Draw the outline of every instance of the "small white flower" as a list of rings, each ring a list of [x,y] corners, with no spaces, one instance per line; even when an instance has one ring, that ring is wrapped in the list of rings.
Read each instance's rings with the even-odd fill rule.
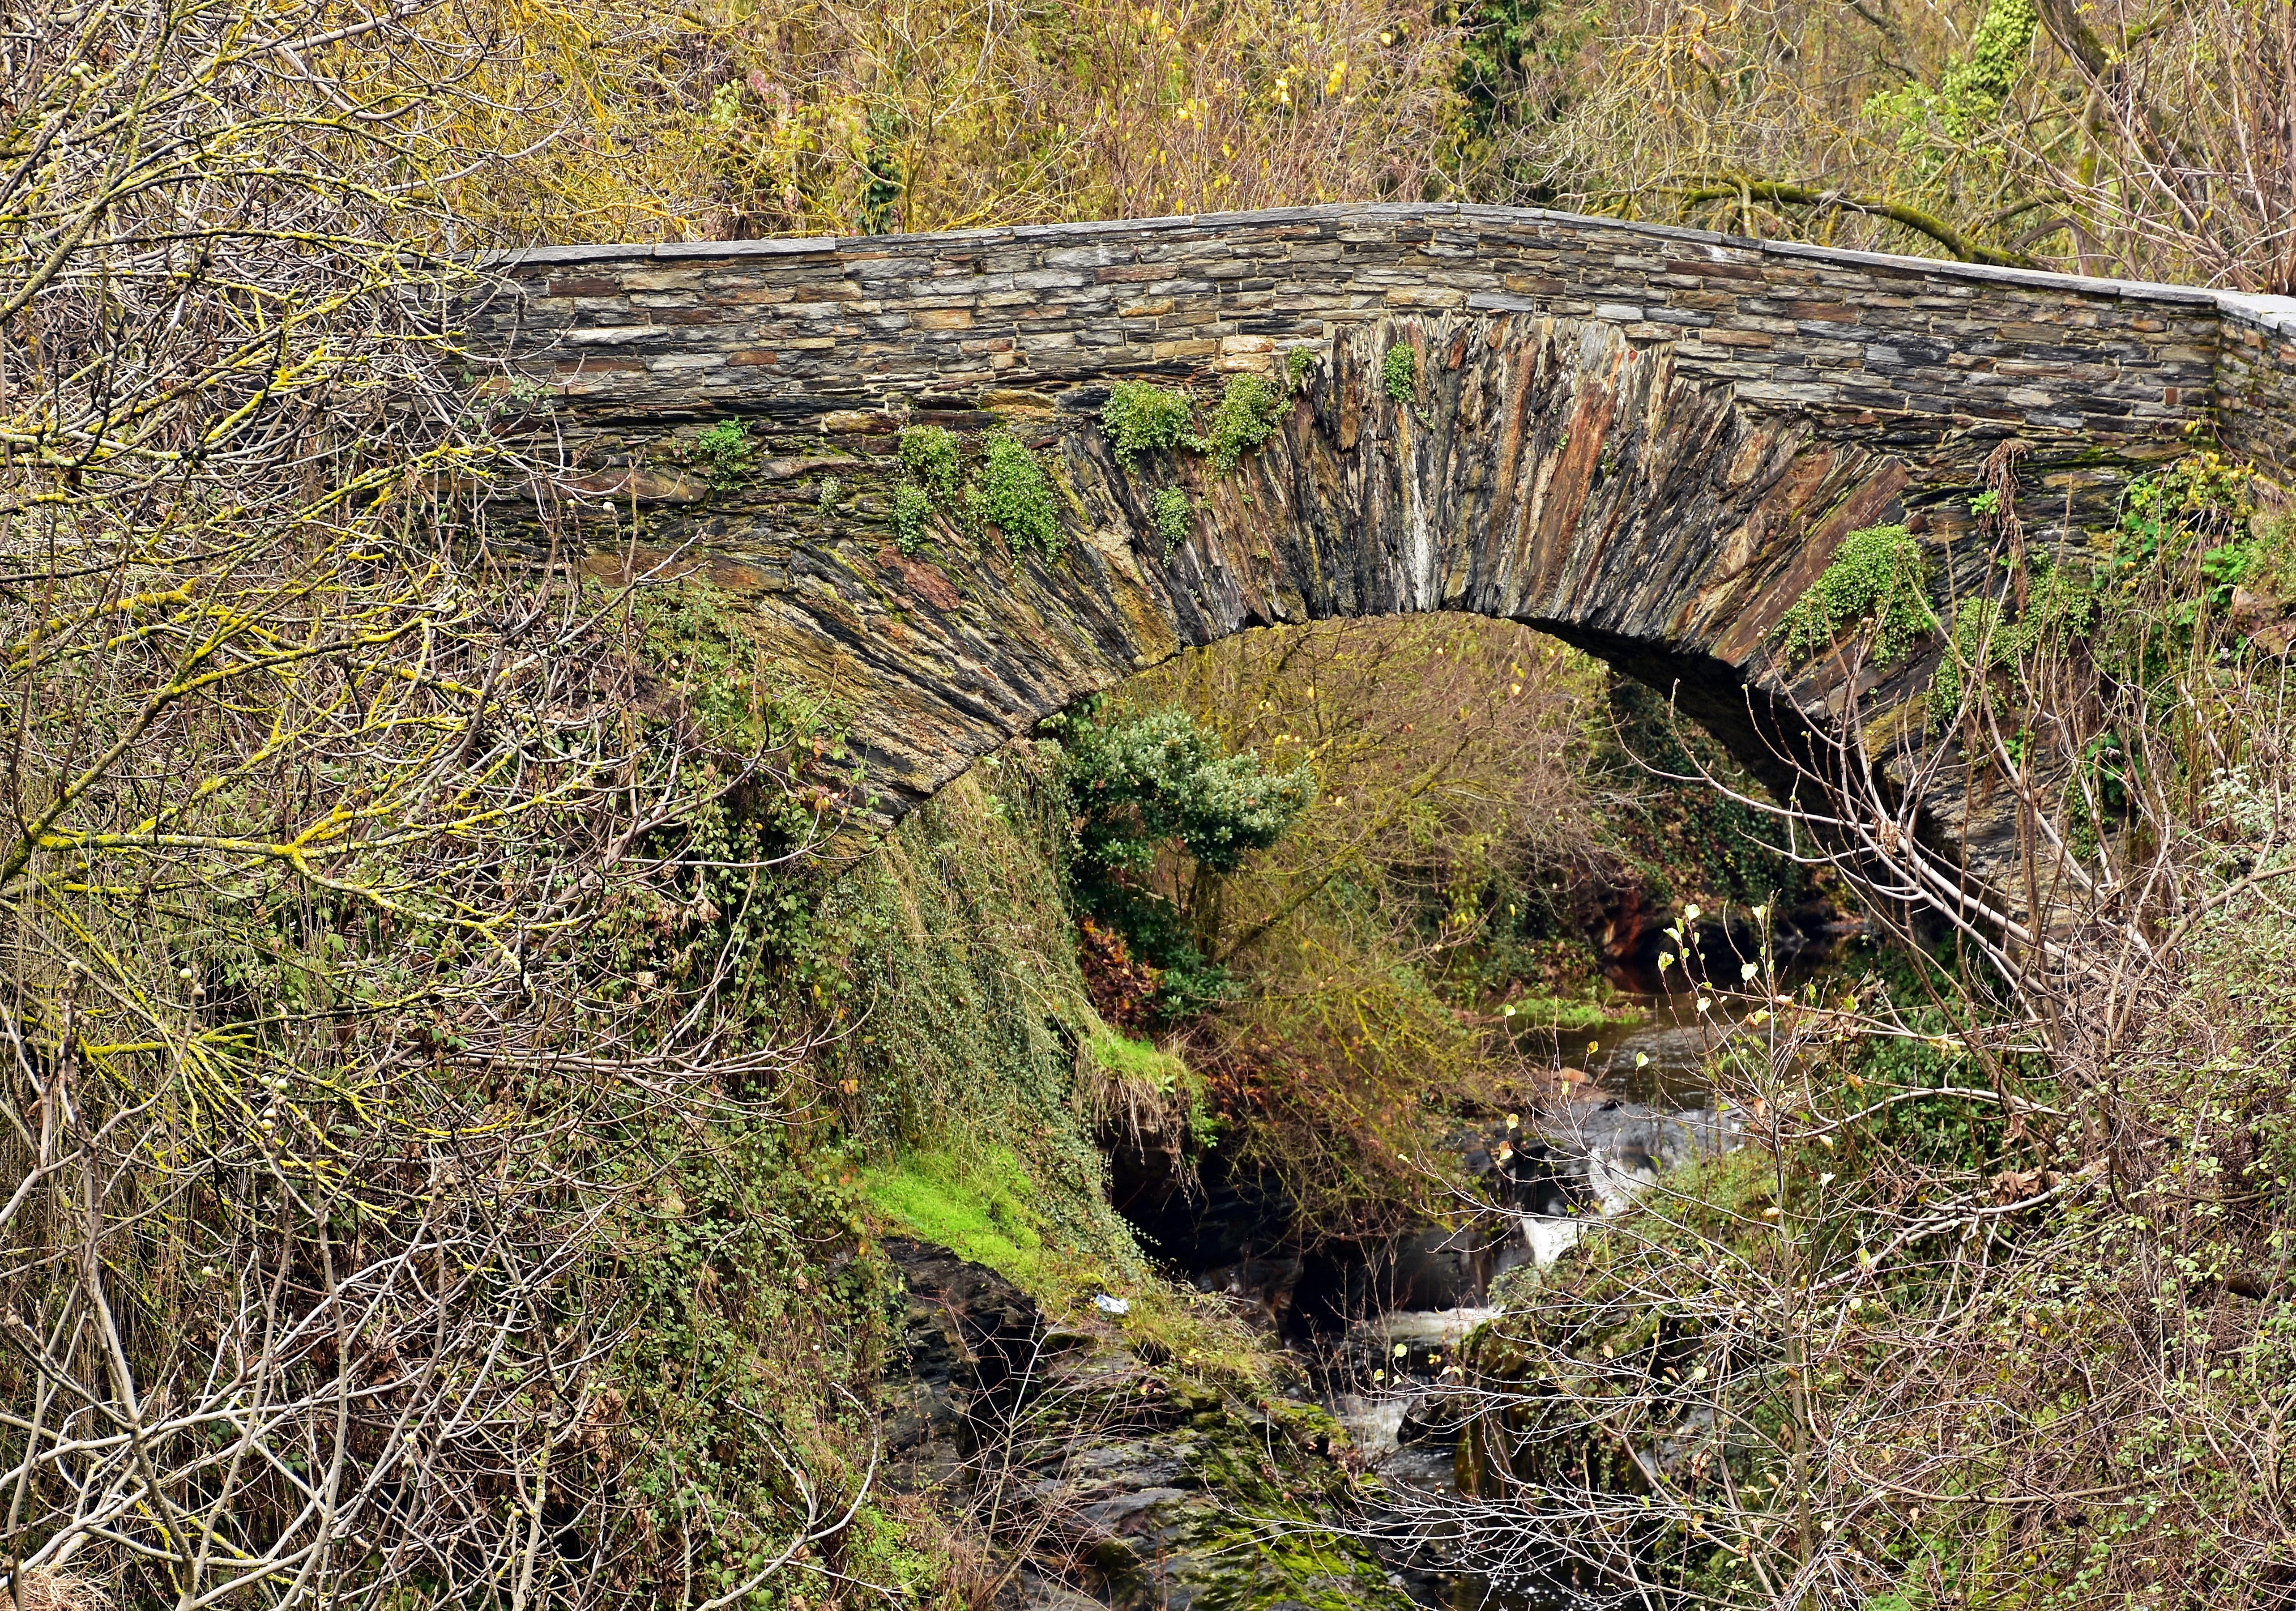
[[[1711,1001],[1708,998],[1701,997],[1696,1003],[1696,1010],[1701,1013],[1708,1012],[1711,1006]]]
[[[1742,980],[1752,980],[1759,970],[1759,964],[1751,961],[1742,964],[1741,976]]]

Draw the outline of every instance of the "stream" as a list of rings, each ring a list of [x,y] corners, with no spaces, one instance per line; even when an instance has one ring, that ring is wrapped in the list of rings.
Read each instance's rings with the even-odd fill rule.
[[[1706,1063],[1718,1030],[1754,1005],[1716,994],[1702,1015],[1696,990],[1669,991],[1648,974],[1618,976],[1620,1017],[1603,1027],[1562,1034],[1527,1019],[1505,1030],[1529,1065],[1552,1068],[1557,1094],[1536,1112],[1465,1118],[1447,1140],[1447,1162],[1480,1189],[1481,1202],[1463,1200],[1456,1227],[1432,1226],[1394,1240],[1343,1241],[1298,1253],[1287,1204],[1259,1180],[1235,1180],[1208,1158],[1201,1180],[1182,1182],[1151,1157],[1112,1156],[1111,1198],[1146,1240],[1200,1290],[1220,1294],[1288,1352],[1310,1390],[1347,1429],[1357,1459],[1395,1487],[1456,1499],[1457,1425],[1447,1425],[1434,1388],[1451,1373],[1468,1333],[1498,1312],[1488,1302],[1494,1283],[1511,1270],[1560,1259],[1591,1225],[1624,1210],[1662,1173],[1734,1143],[1735,1114],[1718,1110]],[[1557,1611],[1573,1602],[1568,1589],[1498,1591],[1466,1561],[1445,1559],[1439,1546],[1382,1550],[1393,1582],[1419,1604],[1442,1611],[1489,1605],[1513,1611]],[[1796,988],[1836,956],[1837,932],[1792,955],[1779,983]],[[1705,977],[1735,977],[1741,959],[1718,928],[1702,936]]]
[[[1497,1313],[1488,1301],[1494,1282],[1513,1268],[1554,1263],[1603,1216],[1623,1211],[1660,1173],[1730,1144],[1735,1121],[1716,1111],[1705,1063],[1716,1021],[1702,1026],[1694,993],[1644,988],[1620,1002],[1637,1021],[1564,1034],[1527,1024],[1511,1035],[1529,1061],[1554,1068],[1562,1097],[1514,1126],[1503,1115],[1466,1124],[1450,1138],[1451,1160],[1496,1204],[1464,1215],[1457,1229],[1432,1227],[1394,1243],[1342,1244],[1302,1255],[1283,1251],[1288,1226],[1282,1210],[1230,1182],[1207,1178],[1203,1195],[1190,1203],[1125,1203],[1125,1211],[1203,1290],[1223,1293],[1282,1342],[1373,1472],[1398,1486],[1455,1497],[1457,1426],[1444,1424],[1431,1390],[1448,1373],[1469,1331]],[[1536,1611],[1566,1604],[1563,1593],[1499,1596],[1467,1566],[1423,1549],[1388,1559],[1393,1581],[1422,1606],[1444,1608],[1486,1604]],[[1716,998],[1710,1015],[1723,1022],[1732,1007]]]

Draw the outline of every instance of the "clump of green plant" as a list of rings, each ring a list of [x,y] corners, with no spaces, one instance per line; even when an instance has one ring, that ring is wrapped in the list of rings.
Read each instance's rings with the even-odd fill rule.
[[[1316,356],[1310,348],[1303,346],[1288,348],[1284,359],[1284,372],[1287,389],[1295,394],[1306,391],[1316,365]]]
[[[963,476],[958,439],[944,427],[928,425],[905,428],[898,435],[898,455],[903,471],[908,478],[923,487],[936,501],[945,504],[955,499]]]
[[[891,519],[897,547],[904,553],[914,552],[928,535],[933,511],[955,507],[963,475],[959,444],[955,435],[941,426],[905,427],[898,438],[898,454],[902,478],[894,489]]]
[[[1846,628],[1861,622],[1872,625],[1874,663],[1884,666],[1900,658],[1915,640],[1936,630],[1939,624],[1928,597],[1928,562],[1919,543],[1902,524],[1866,527],[1848,535],[1826,570],[1790,609],[1777,629],[1785,658],[1798,663],[1832,646]]]
[[[922,541],[928,530],[933,507],[933,498],[923,487],[915,482],[905,480],[895,487],[891,516],[897,548],[904,554],[913,553]]]
[[[1985,683],[1993,671],[2014,666],[2048,641],[2069,641],[2087,634],[2097,617],[2098,597],[2090,577],[2054,566],[2033,578],[2025,605],[2013,621],[2008,618],[1999,601],[1980,598],[1964,601],[1956,611],[1948,641],[1948,652],[1938,667],[1927,696],[1927,707],[1932,721],[1949,721],[1960,707],[1968,683]],[[1992,696],[1997,711],[2005,707],[1998,691]]]
[[[1399,343],[1387,349],[1382,363],[1382,377],[1383,388],[1390,399],[1399,405],[1410,404],[1416,393],[1418,379],[1417,356],[1415,350],[1407,344]]]
[[[1187,539],[1191,527],[1191,505],[1186,493],[1177,486],[1158,488],[1150,500],[1151,514],[1155,528],[1163,541],[1166,558]]]
[[[1185,392],[1143,380],[1127,380],[1116,382],[1101,413],[1102,422],[1119,462],[1128,470],[1138,454],[1197,444],[1193,429],[1193,404]]]
[[[1037,547],[1046,558],[1057,558],[1064,544],[1050,479],[1030,450],[1009,432],[1000,431],[989,437],[984,450],[979,483],[966,487],[967,510],[976,520],[994,524],[1017,543]]]
[[[833,476],[824,476],[817,486],[816,505],[817,513],[824,519],[833,517],[842,488],[840,479]]]
[[[1235,470],[1244,454],[1261,446],[1274,432],[1280,418],[1281,405],[1278,394],[1267,381],[1255,374],[1235,374],[1229,379],[1201,445],[1212,460],[1216,470],[1222,475]]]
[[[689,461],[703,470],[714,487],[723,490],[740,487],[746,478],[757,449],[742,421],[728,419],[711,425],[695,435],[685,451]]]
[[[2219,612],[2229,605],[2234,589],[2246,583],[2266,556],[2253,529],[2253,470],[2211,450],[2189,454],[2155,474],[2132,479],[2123,496],[2115,546],[2116,574],[2131,591],[2150,573],[2168,570],[2173,582],[2184,582],[2185,567],[2198,572],[2185,604],[2187,620],[2202,599]]]

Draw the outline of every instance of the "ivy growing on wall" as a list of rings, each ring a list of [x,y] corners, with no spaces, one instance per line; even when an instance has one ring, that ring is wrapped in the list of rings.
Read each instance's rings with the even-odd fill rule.
[[[904,480],[895,487],[892,517],[897,546],[902,553],[913,553],[926,536],[933,507],[933,500],[926,489],[916,482]]]
[[[955,502],[963,475],[959,446],[955,436],[943,427],[928,425],[906,428],[899,434],[899,459],[905,473],[943,505]]]
[[[1965,601],[1956,609],[1945,655],[1938,667],[1927,696],[1927,707],[1932,721],[1949,721],[1959,708],[1968,683],[1985,683],[1995,670],[2015,666],[2046,641],[2062,641],[2086,635],[2097,617],[2098,596],[2089,577],[2060,566],[2045,569],[2031,580],[2023,609],[2013,617],[1998,601],[1980,598]],[[2000,694],[1991,696],[1997,711],[2004,708]]]
[[[902,478],[894,489],[891,519],[898,548],[904,553],[913,553],[927,535],[934,511],[956,511],[963,471],[959,444],[953,433],[937,425],[906,427],[899,433],[897,455]]]
[[[1209,456],[1216,474],[1234,472],[1246,454],[1260,447],[1274,433],[1280,420],[1284,391],[1297,388],[1300,378],[1312,368],[1312,356],[1300,348],[1288,354],[1283,390],[1259,375],[1231,374],[1201,432],[1194,428],[1194,404],[1185,391],[1140,380],[1118,381],[1101,412],[1101,422],[1119,463],[1128,471],[1142,454],[1185,448]],[[1185,491],[1177,486],[1158,488],[1149,498],[1150,516],[1168,557],[1189,535],[1191,505]]]
[[[1016,544],[1035,546],[1047,558],[1056,558],[1064,545],[1049,478],[1029,449],[1007,431],[990,435],[985,447],[979,482],[965,488],[966,506],[975,520],[996,526]]]
[[[1928,598],[1927,560],[1919,543],[1902,524],[1863,527],[1846,537],[1828,568],[1787,613],[1777,629],[1786,659],[1797,663],[1833,646],[1846,630],[1861,623],[1871,626],[1874,663],[1883,666],[1902,657],[1915,641],[1938,629],[1938,621]]]

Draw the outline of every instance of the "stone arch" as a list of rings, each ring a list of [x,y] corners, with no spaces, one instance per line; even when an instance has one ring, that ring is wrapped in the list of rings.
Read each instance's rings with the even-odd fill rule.
[[[1166,656],[1256,626],[1451,608],[1530,624],[1670,691],[1759,773],[1842,692],[1777,661],[1774,629],[1851,529],[1900,520],[1918,533],[1956,591],[1985,573],[1967,509],[1989,454],[2012,442],[2036,540],[2075,542],[2106,519],[2120,487],[2205,428],[2270,465],[2284,462],[2296,417],[2296,308],[2173,287],[2129,287],[1496,209],[1356,207],[879,240],[541,249],[506,264],[506,292],[466,311],[470,344],[554,393],[552,427],[584,462],[563,487],[577,512],[636,515],[591,562],[611,568],[678,553],[741,596],[775,658],[842,705],[873,790],[863,814],[890,822],[999,742]],[[913,422],[1015,433],[1054,470],[1067,541],[1059,555],[947,529],[905,552],[890,530],[898,430]],[[1271,438],[1226,477],[1188,453],[1119,465],[1098,421],[1111,383],[1141,375],[1210,393],[1234,372],[1288,382],[1293,348],[1310,360]],[[676,438],[700,422],[738,422],[752,451],[731,474],[712,477]],[[1167,553],[1148,503],[1158,485],[1184,486],[1193,505],[1188,538]],[[1407,403],[1388,397],[1381,366],[1397,345],[1412,348],[1418,383]]]
[[[1302,390],[1284,403],[1275,434],[1224,476],[1203,455],[1181,449],[1120,465],[1099,422],[1106,387],[835,420],[818,453],[770,462],[767,471],[797,494],[769,514],[743,497],[661,484],[641,564],[692,542],[711,578],[747,601],[776,658],[838,703],[876,792],[865,814],[893,820],[1000,743],[1174,653],[1259,626],[1454,609],[1523,623],[1563,639],[1682,699],[1757,768],[1771,764],[1769,740],[1748,727],[1748,691],[1766,708],[1782,693],[1766,644],[1771,630],[1849,529],[1902,515],[1903,466],[1891,456],[1741,409],[1726,389],[1682,377],[1664,349],[1641,349],[1603,323],[1517,315],[1398,317],[1349,330],[1318,349]],[[1010,429],[1034,446],[1060,491],[1066,544],[1053,557],[991,532],[975,540],[943,526],[906,553],[885,527],[897,429],[914,421],[967,432]],[[1155,488],[1177,486],[1191,498],[1190,536],[1167,550],[1150,504]],[[1386,396],[1381,365],[1397,345],[1416,353],[1420,395],[1406,405]],[[818,488],[839,479],[838,513],[822,514]]]

